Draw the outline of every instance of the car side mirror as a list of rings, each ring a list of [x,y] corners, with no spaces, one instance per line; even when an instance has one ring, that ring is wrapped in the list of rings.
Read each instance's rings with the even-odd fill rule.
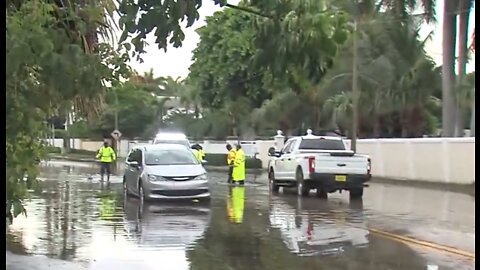
[[[268,156],[273,157],[271,156],[275,156],[275,148],[274,147],[270,147],[268,150]]]
[[[268,151],[268,156],[273,157],[279,157],[283,154],[282,153],[281,151],[276,151],[274,147],[270,147]]]
[[[202,160],[201,163],[204,164],[208,164],[208,161],[206,160]]]
[[[136,161],[132,161],[128,162],[129,165],[133,167],[138,168],[139,167],[139,163]]]

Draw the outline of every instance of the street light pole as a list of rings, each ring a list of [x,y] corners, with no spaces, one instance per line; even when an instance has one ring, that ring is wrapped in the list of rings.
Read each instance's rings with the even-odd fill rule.
[[[356,145],[357,141],[358,119],[358,100],[359,96],[358,81],[358,43],[357,45],[358,39],[358,27],[357,23],[358,11],[358,0],[356,0],[355,3],[354,26],[353,37],[353,65],[352,70],[353,68],[352,75],[353,75],[352,82],[352,108],[353,112],[352,121],[352,133],[351,148],[355,153],[357,149]]]

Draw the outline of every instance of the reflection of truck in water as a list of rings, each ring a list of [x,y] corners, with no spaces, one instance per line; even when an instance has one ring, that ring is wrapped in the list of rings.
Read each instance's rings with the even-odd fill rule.
[[[368,244],[368,231],[363,221],[354,216],[354,220],[349,220],[351,217],[347,211],[329,211],[315,210],[317,212],[295,209],[285,202],[278,201],[272,204],[269,218],[271,226],[280,230],[282,239],[285,244],[290,251],[301,256],[326,255],[332,255],[339,254],[350,249],[366,247]]]

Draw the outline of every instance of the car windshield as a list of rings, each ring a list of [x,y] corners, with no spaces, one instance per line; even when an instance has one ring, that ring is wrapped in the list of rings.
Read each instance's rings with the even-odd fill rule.
[[[345,150],[345,146],[342,141],[343,140],[322,139],[303,139],[300,144],[299,149],[318,150]]]
[[[195,157],[191,151],[187,149],[156,149],[152,150],[146,151],[145,164],[150,166],[155,165],[190,165],[199,164],[198,160]]]

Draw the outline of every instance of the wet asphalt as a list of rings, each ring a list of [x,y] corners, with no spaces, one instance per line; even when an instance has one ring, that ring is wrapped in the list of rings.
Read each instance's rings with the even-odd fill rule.
[[[141,205],[138,199],[123,196],[121,172],[112,178],[109,184],[100,182],[95,164],[52,161],[42,167],[39,186],[30,191],[30,198],[26,203],[28,216],[16,218],[7,233],[7,269],[46,269],[71,270],[82,269],[103,270],[158,269],[241,270],[270,269],[274,270],[307,269],[380,269],[384,270],[403,269],[475,269],[475,197],[455,192],[379,183],[371,183],[365,192],[363,201],[349,201],[348,193],[329,194],[328,201],[317,199],[313,193],[307,198],[297,197],[293,191],[286,190],[277,194],[270,194],[265,175],[248,175],[245,187],[232,187],[225,184],[225,172],[209,172],[212,199],[208,202],[197,201],[151,202]]]

